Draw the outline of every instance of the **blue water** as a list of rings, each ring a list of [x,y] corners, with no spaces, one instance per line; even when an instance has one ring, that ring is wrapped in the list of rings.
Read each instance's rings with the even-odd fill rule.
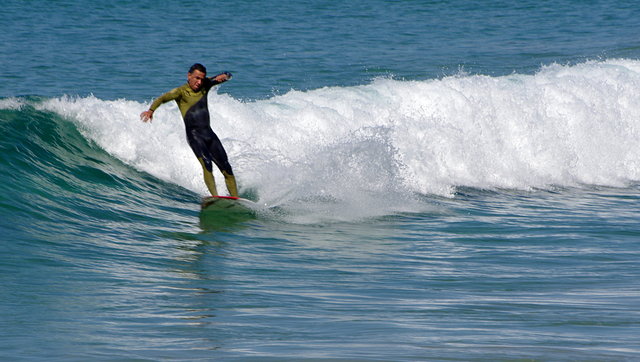
[[[640,81],[639,3],[629,1],[522,1],[518,2],[410,1],[323,2],[221,1],[197,5],[169,2],[110,0],[101,2],[8,0],[0,6],[0,310],[0,360],[330,360],[357,361],[476,360],[636,360],[640,358]],[[175,104],[163,104],[149,125],[137,118],[158,95],[185,82],[187,68],[194,62],[203,62],[211,72],[230,71],[235,77],[208,96],[213,128],[223,141],[238,179],[241,195],[257,203],[252,218],[222,218],[200,213],[199,201],[206,193],[199,165],[186,144],[181,116]]]

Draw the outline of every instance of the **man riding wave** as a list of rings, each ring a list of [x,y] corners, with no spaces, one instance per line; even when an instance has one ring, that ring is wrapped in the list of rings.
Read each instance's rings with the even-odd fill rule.
[[[140,114],[141,120],[145,122],[151,121],[155,110],[162,104],[173,100],[177,103],[183,118],[185,125],[186,134],[189,145],[202,166],[205,183],[212,196],[218,195],[212,171],[213,162],[223,174],[229,194],[234,197],[238,197],[236,181],[226,153],[219,139],[210,126],[210,119],[207,101],[208,92],[213,86],[228,81],[232,77],[230,73],[224,72],[210,78],[206,78],[206,69],[202,64],[196,63],[189,70],[187,77],[187,83],[168,92],[155,99],[148,110]]]

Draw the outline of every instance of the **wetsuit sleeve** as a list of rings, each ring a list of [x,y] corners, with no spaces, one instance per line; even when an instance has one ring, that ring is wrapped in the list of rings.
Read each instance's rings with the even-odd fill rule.
[[[216,77],[222,74],[226,74],[227,75],[229,80],[232,78],[232,74],[228,72],[223,72],[216,75],[217,76],[206,78],[210,81],[209,82],[207,85],[207,89],[209,89],[214,86],[218,84],[220,84],[223,82],[219,82],[215,80]]]
[[[155,111],[160,105],[170,101],[178,99],[180,96],[179,87],[178,87],[162,95],[154,100],[154,101],[149,108],[150,110]]]

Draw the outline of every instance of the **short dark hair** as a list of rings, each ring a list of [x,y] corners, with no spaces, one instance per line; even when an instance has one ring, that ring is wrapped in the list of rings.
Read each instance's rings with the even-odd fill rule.
[[[200,71],[206,74],[207,73],[206,68],[205,66],[199,63],[196,63],[192,65],[189,70],[189,73],[193,73],[196,70]]]

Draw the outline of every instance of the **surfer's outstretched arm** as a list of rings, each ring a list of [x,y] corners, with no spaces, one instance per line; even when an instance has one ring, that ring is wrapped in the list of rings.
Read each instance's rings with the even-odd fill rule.
[[[213,84],[211,85],[215,85],[226,82],[232,78],[232,74],[228,72],[223,72],[211,78],[210,78]]]
[[[152,121],[154,111],[162,104],[170,101],[178,99],[180,96],[179,88],[176,88],[162,95],[156,99],[154,101],[148,110],[141,113],[140,117],[143,122]]]

